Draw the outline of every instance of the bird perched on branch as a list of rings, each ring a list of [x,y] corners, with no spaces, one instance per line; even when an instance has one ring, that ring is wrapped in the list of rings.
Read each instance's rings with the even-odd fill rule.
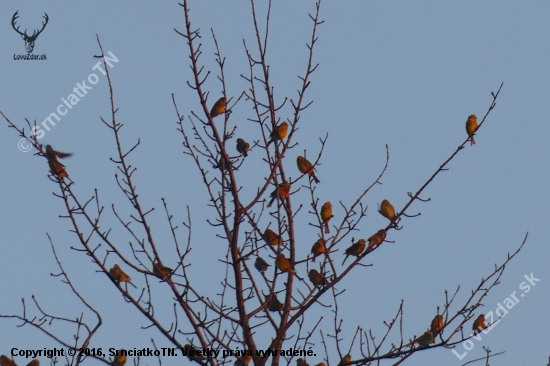
[[[394,223],[396,214],[395,215],[395,210],[393,206],[388,200],[384,199],[381,203],[379,209],[379,213],[390,220],[392,224]]]
[[[276,262],[275,263],[278,269],[282,272],[288,272],[292,274],[296,274],[296,272],[293,267],[289,259],[286,258],[283,253],[279,253],[276,258]]]
[[[337,366],[344,366],[350,363],[351,361],[351,356],[352,355],[348,354],[344,356],[338,364]]]
[[[225,97],[220,97],[222,98],[218,99],[212,108],[210,112],[211,117],[213,118],[223,113],[226,107],[226,105],[227,101]]]
[[[478,127],[476,115],[472,114],[468,118],[466,122],[466,130],[471,142],[471,146],[475,144],[474,135],[477,128]]]
[[[164,266],[160,265],[160,263],[156,261],[153,265],[153,273],[156,277],[160,279],[164,279],[171,276],[173,270],[171,268]]]
[[[59,151],[54,150],[50,144],[46,145],[45,155],[48,161],[49,166],[52,173],[53,174],[60,178],[69,177],[65,169],[65,166],[59,162],[57,158],[64,158],[72,156],[72,153],[66,153]]]
[[[473,334],[476,335],[482,331],[484,329],[488,328],[488,325],[485,319],[485,318],[484,314],[480,314],[474,322],[472,328],[474,332]]]
[[[185,344],[183,348],[184,355],[185,355],[192,361],[194,361],[200,363],[205,360],[205,357],[196,353],[198,352],[195,348],[195,347],[189,344]]]
[[[247,152],[249,151],[250,147],[249,143],[245,142],[242,138],[238,138],[236,141],[237,143],[236,148],[239,153],[242,154],[246,157],[248,156]]]
[[[428,330],[422,335],[413,342],[419,344],[419,346],[424,347],[428,346],[429,344],[434,343],[434,337],[431,331]]]
[[[243,356],[238,358],[237,359],[234,364],[234,366],[246,366],[251,362],[252,358],[253,357],[247,354]]]
[[[6,356],[5,355],[1,355],[0,358],[0,366],[16,366],[15,362],[11,359],[10,359]]]
[[[267,146],[268,146],[273,142],[278,141],[284,139],[287,135],[288,127],[288,123],[285,121],[280,124],[274,127],[276,128],[271,132],[270,141],[268,141]]]
[[[297,166],[300,172],[304,174],[308,174],[314,179],[316,183],[320,183],[320,181],[316,176],[314,172],[314,168],[312,164],[306,159],[302,156],[298,156],[297,159]]]
[[[327,279],[325,277],[322,273],[320,273],[315,269],[311,269],[308,274],[308,276],[311,282],[317,287],[322,287],[327,285],[328,283]]]
[[[316,241],[313,245],[311,249],[311,253],[313,254],[313,258],[312,261],[315,262],[315,258],[320,255],[324,253],[326,253],[326,249],[325,240],[321,238],[320,239]]]
[[[270,266],[264,259],[259,256],[256,259],[254,264],[256,269],[261,272],[265,272],[268,268]]]
[[[283,242],[280,236],[275,233],[271,229],[267,228],[264,233],[263,237],[267,244],[274,246],[279,245],[281,245]]]
[[[432,319],[430,330],[433,335],[434,339],[441,332],[444,326],[444,323],[442,315],[438,314]]]
[[[369,250],[383,243],[386,237],[386,230],[384,229],[380,229],[379,231],[374,234],[370,237],[368,239],[369,244],[368,245],[367,250]]]
[[[345,254],[346,256],[342,264],[343,265],[347,259],[349,255],[352,255],[357,257],[361,255],[361,254],[365,248],[367,242],[363,239],[359,239],[356,243],[352,244],[349,248],[346,249]]]
[[[332,206],[331,202],[326,201],[321,208],[321,218],[325,228],[325,233],[330,233],[329,222],[332,217],[334,217],[332,213]]]
[[[270,194],[271,199],[267,206],[267,207],[271,207],[272,204],[277,197],[279,197],[279,200],[283,200],[287,198],[289,196],[290,190],[290,183],[288,182],[285,182],[278,184],[277,188]]]
[[[279,301],[274,293],[272,293],[266,298],[265,307],[270,311],[275,312],[283,309],[283,304]]]
[[[117,352],[111,364],[113,366],[123,366],[126,364],[127,360],[127,354],[125,350],[123,349],[115,351]]]
[[[119,266],[118,264],[115,264],[110,270],[109,272],[112,278],[117,282],[124,282],[131,283],[130,278]]]

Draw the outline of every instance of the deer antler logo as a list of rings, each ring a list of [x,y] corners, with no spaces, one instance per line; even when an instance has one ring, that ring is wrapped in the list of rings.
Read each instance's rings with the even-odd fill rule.
[[[39,34],[43,31],[47,24],[49,19],[48,15],[45,12],[45,22],[43,22],[42,29],[38,30],[34,30],[33,34],[31,36],[27,35],[27,30],[23,33],[19,31],[19,27],[16,28],[16,20],[19,16],[18,15],[18,11],[16,11],[12,18],[12,26],[17,33],[19,33],[24,40],[26,49],[28,54],[32,53],[34,46],[36,40]]]

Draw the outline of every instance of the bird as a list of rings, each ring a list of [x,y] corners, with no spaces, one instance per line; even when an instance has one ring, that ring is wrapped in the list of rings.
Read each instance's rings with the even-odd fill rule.
[[[316,365],[314,366],[325,366],[327,365],[323,362],[321,362]]]
[[[419,346],[424,347],[425,347],[434,342],[434,337],[431,331],[429,330],[422,335],[413,342],[419,344]]]
[[[342,264],[343,265],[347,259],[349,255],[357,256],[357,257],[362,253],[365,248],[367,242],[363,239],[359,239],[357,243],[352,244],[349,248],[347,248],[345,252],[346,256]]]
[[[272,204],[277,197],[279,197],[279,200],[283,200],[287,198],[289,196],[290,190],[290,183],[288,182],[285,182],[278,184],[277,188],[270,194],[271,199],[267,206],[267,207],[271,207]]]
[[[62,158],[69,157],[73,155],[72,153],[66,153],[59,151],[54,150],[51,145],[47,144],[46,147],[45,155],[48,160],[50,160],[57,161],[57,157]]]
[[[337,366],[343,366],[351,362],[351,356],[352,355],[348,354],[344,356],[338,364]]]
[[[219,169],[223,172],[226,172],[231,164],[231,162],[227,163],[223,156],[220,156],[220,158],[217,162],[216,160],[216,165],[213,165],[213,168],[218,169]]]
[[[153,273],[156,277],[160,279],[165,279],[166,277],[170,278],[173,270],[171,268],[163,266],[158,262],[154,262],[153,267]]]
[[[271,230],[272,229],[267,228],[264,233],[263,236],[264,240],[270,245],[281,245],[282,243],[281,237]]]
[[[186,355],[191,361],[195,361],[199,363],[203,363],[201,362],[206,358],[200,354],[198,354],[198,352],[195,348],[195,347],[189,344],[185,344],[183,348],[184,355]]]
[[[223,113],[225,109],[227,101],[225,97],[220,97],[222,98],[218,99],[212,108],[210,112],[211,117],[213,118]]]
[[[309,366],[309,364],[302,358],[298,358],[296,361],[296,366]]]
[[[311,253],[313,254],[313,258],[312,261],[315,262],[315,258],[320,255],[324,253],[326,253],[326,249],[325,240],[321,238],[314,243],[311,249]]]
[[[276,262],[275,263],[278,269],[282,272],[288,272],[292,274],[296,274],[296,272],[291,263],[284,255],[283,253],[279,253],[276,258]]]
[[[329,283],[325,277],[322,273],[320,273],[315,269],[311,269],[308,274],[308,276],[310,280],[313,284],[314,286],[319,287],[325,286]]]
[[[321,218],[325,227],[325,233],[330,233],[329,223],[330,219],[335,216],[332,213],[332,206],[331,202],[327,201],[321,208]]]
[[[388,200],[384,199],[381,203],[378,212],[382,215],[390,220],[392,224],[394,223],[395,219],[395,210],[393,206]]]
[[[478,127],[476,115],[472,114],[468,118],[466,122],[466,130],[471,142],[471,146],[475,144],[474,135],[477,128]]]
[[[34,359],[30,361],[26,366],[40,366],[40,361],[38,359]]]
[[[247,366],[250,362],[252,360],[252,356],[248,354],[238,358],[237,359],[234,364],[234,366]]]
[[[114,358],[111,364],[113,366],[123,366],[126,364],[127,358],[127,352],[123,349],[119,350],[117,350]]]
[[[254,264],[256,269],[261,272],[265,272],[268,268],[270,265],[264,259],[259,256],[256,259]]]
[[[268,310],[274,312],[281,310],[282,310],[283,306],[283,304],[279,301],[274,293],[271,293],[266,299],[265,305]]]
[[[441,332],[444,326],[444,323],[442,315],[438,314],[432,319],[430,330],[433,335],[434,339]]]
[[[472,328],[474,332],[473,334],[476,335],[482,331],[480,330],[486,329],[488,326],[487,322],[486,322],[484,314],[480,314],[474,322]]]
[[[66,153],[59,151],[54,150],[50,144],[46,145],[45,156],[47,158],[49,166],[51,172],[59,178],[68,177],[68,173],[67,173],[63,164],[59,162],[57,158],[63,158],[72,156],[72,153]]]
[[[304,174],[308,174],[314,179],[316,183],[320,183],[320,181],[316,176],[314,172],[314,168],[312,164],[306,159],[302,156],[298,156],[297,159],[297,165],[300,172]]]
[[[126,282],[131,283],[130,278],[119,266],[118,264],[115,264],[110,270],[109,272],[111,276],[115,281],[120,282]]]
[[[7,356],[3,355],[1,355],[0,358],[0,366],[16,366],[16,364],[13,360],[8,358]]]
[[[238,138],[236,141],[237,143],[236,148],[239,153],[242,154],[246,157],[248,156],[247,152],[249,151],[250,147],[249,143],[245,142],[242,138]]]
[[[55,175],[59,178],[68,177],[68,174],[65,169],[63,164],[62,164],[57,161],[48,161],[49,166],[51,173]]]
[[[284,139],[287,135],[288,127],[288,123],[285,121],[280,124],[274,127],[276,128],[271,132],[270,140],[267,144],[268,147],[272,142],[273,142]]]
[[[386,237],[386,231],[385,229],[381,229],[367,239],[369,243],[367,249],[368,250],[369,250],[383,243]]]

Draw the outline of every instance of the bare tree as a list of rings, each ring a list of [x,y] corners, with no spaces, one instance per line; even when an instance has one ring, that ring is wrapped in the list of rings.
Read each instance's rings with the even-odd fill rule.
[[[458,288],[445,294],[441,304],[433,304],[435,319],[415,336],[403,332],[403,302],[396,304],[395,317],[384,321],[387,330],[381,335],[358,325],[351,340],[340,337],[345,318],[339,313],[339,303],[346,291],[336,287],[343,278],[365,266],[365,258],[391,240],[393,230],[402,230],[402,219],[416,216],[408,211],[413,201],[426,202],[421,193],[468,143],[469,137],[444,161],[416,192],[408,192],[409,201],[397,210],[386,200],[378,208],[389,224],[375,232],[359,234],[366,239],[355,239],[367,214],[366,199],[372,188],[380,183],[390,161],[390,150],[387,146],[385,163],[376,180],[370,182],[351,204],[338,203],[346,214],[342,218],[332,216],[332,204],[322,202],[315,191],[320,178],[315,174],[329,135],[320,138],[317,152],[297,151],[296,133],[301,123],[301,113],[311,105],[307,92],[317,65],[314,58],[318,27],[322,24],[319,1],[310,17],[312,25],[304,74],[299,77],[300,84],[296,97],[275,97],[267,55],[271,2],[263,19],[257,14],[255,1],[251,0],[251,15],[255,30],[255,44],[244,43],[249,73],[241,76],[249,86],[237,96],[227,93],[225,60],[213,29],[212,41],[216,48],[217,75],[222,91],[221,95],[211,96],[204,86],[211,73],[201,63],[203,35],[192,26],[188,1],[182,3],[185,24],[183,30],[175,30],[187,43],[191,74],[188,84],[196,93],[199,109],[192,109],[191,105],[180,106],[172,94],[175,114],[185,153],[196,167],[196,178],[203,181],[216,219],[209,222],[219,241],[223,241],[228,250],[220,261],[226,272],[217,299],[206,298],[186,274],[191,263],[200,264],[200,259],[192,256],[191,210],[187,208],[183,235],[164,198],[162,204],[173,239],[173,251],[178,256],[175,264],[160,255],[147,215],[154,209],[142,206],[134,178],[135,170],[128,157],[140,144],[139,140],[128,148],[122,139],[123,125],[117,120],[118,107],[114,101],[114,88],[101,44],[98,39],[110,89],[111,115],[100,119],[113,135],[118,154],[111,159],[118,169],[115,181],[134,212],[130,215],[122,214],[114,203],[110,207],[119,224],[107,221],[105,208],[96,191],[91,197],[83,199],[78,196],[64,166],[37,139],[2,114],[9,126],[31,142],[38,152],[34,155],[46,157],[51,170],[51,180],[58,185],[56,196],[64,203],[65,218],[70,221],[79,246],[72,249],[89,257],[135,311],[147,319],[144,328],[154,328],[181,352],[187,352],[189,359],[202,365],[253,364],[257,366],[309,362],[344,365],[349,364],[401,364],[418,352],[442,347],[451,348],[470,338],[473,318],[482,301],[499,282],[506,266],[525,244],[527,236],[515,252],[489,272],[462,302],[457,301]],[[78,292],[57,256],[54,243],[49,240],[59,267],[58,274],[95,320],[73,319],[46,312],[33,297],[34,310],[24,300],[21,314],[0,316],[17,319],[42,331],[65,347],[90,348],[99,328],[106,325],[93,305]],[[258,139],[249,143],[239,138],[237,124],[231,121],[231,112],[240,102],[251,106],[253,112],[249,119],[256,128]],[[263,155],[263,166],[257,168],[264,180],[251,192],[243,192],[238,170],[247,163],[248,153]],[[311,255],[300,257],[296,253],[297,217],[307,216],[319,237],[312,241]],[[159,303],[168,301],[154,296],[151,288],[156,286],[166,286],[172,294],[173,321],[165,325],[154,315]],[[76,366],[89,356],[107,363],[113,362],[104,354],[81,353],[64,361]],[[112,242],[109,235],[114,226],[124,230],[132,239],[126,244]],[[73,337],[65,338],[56,333],[55,324],[67,323],[75,328]],[[192,354],[192,350],[212,349],[232,353],[232,357]],[[476,131],[481,128],[495,106],[501,89],[500,85]],[[313,358],[309,352],[315,340],[324,347],[324,355]],[[293,205],[295,197],[308,197],[310,206]],[[326,310],[327,320],[311,310],[316,303]],[[257,338],[269,334],[268,355]],[[281,116],[283,105],[291,105],[292,114]],[[354,259],[340,265],[342,251]],[[487,360],[496,355],[486,348],[487,356],[471,362]],[[289,348],[302,353],[297,355],[279,352]],[[491,325],[480,322],[480,330]],[[34,125],[27,119],[28,129]]]

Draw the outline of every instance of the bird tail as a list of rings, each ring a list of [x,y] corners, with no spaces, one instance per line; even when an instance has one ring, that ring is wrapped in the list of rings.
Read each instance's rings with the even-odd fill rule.
[[[267,207],[271,207],[273,203],[276,198],[277,197],[273,197],[268,204]]]
[[[311,175],[316,183],[320,183],[320,180],[318,179],[314,173],[311,174]]]
[[[346,256],[343,261],[342,264],[343,266],[345,262],[349,256],[350,255],[346,255]]]
[[[475,141],[473,135],[471,137],[471,146],[475,144]]]
[[[329,222],[327,222],[329,221],[325,222],[325,233],[328,233],[326,234],[330,233]]]

